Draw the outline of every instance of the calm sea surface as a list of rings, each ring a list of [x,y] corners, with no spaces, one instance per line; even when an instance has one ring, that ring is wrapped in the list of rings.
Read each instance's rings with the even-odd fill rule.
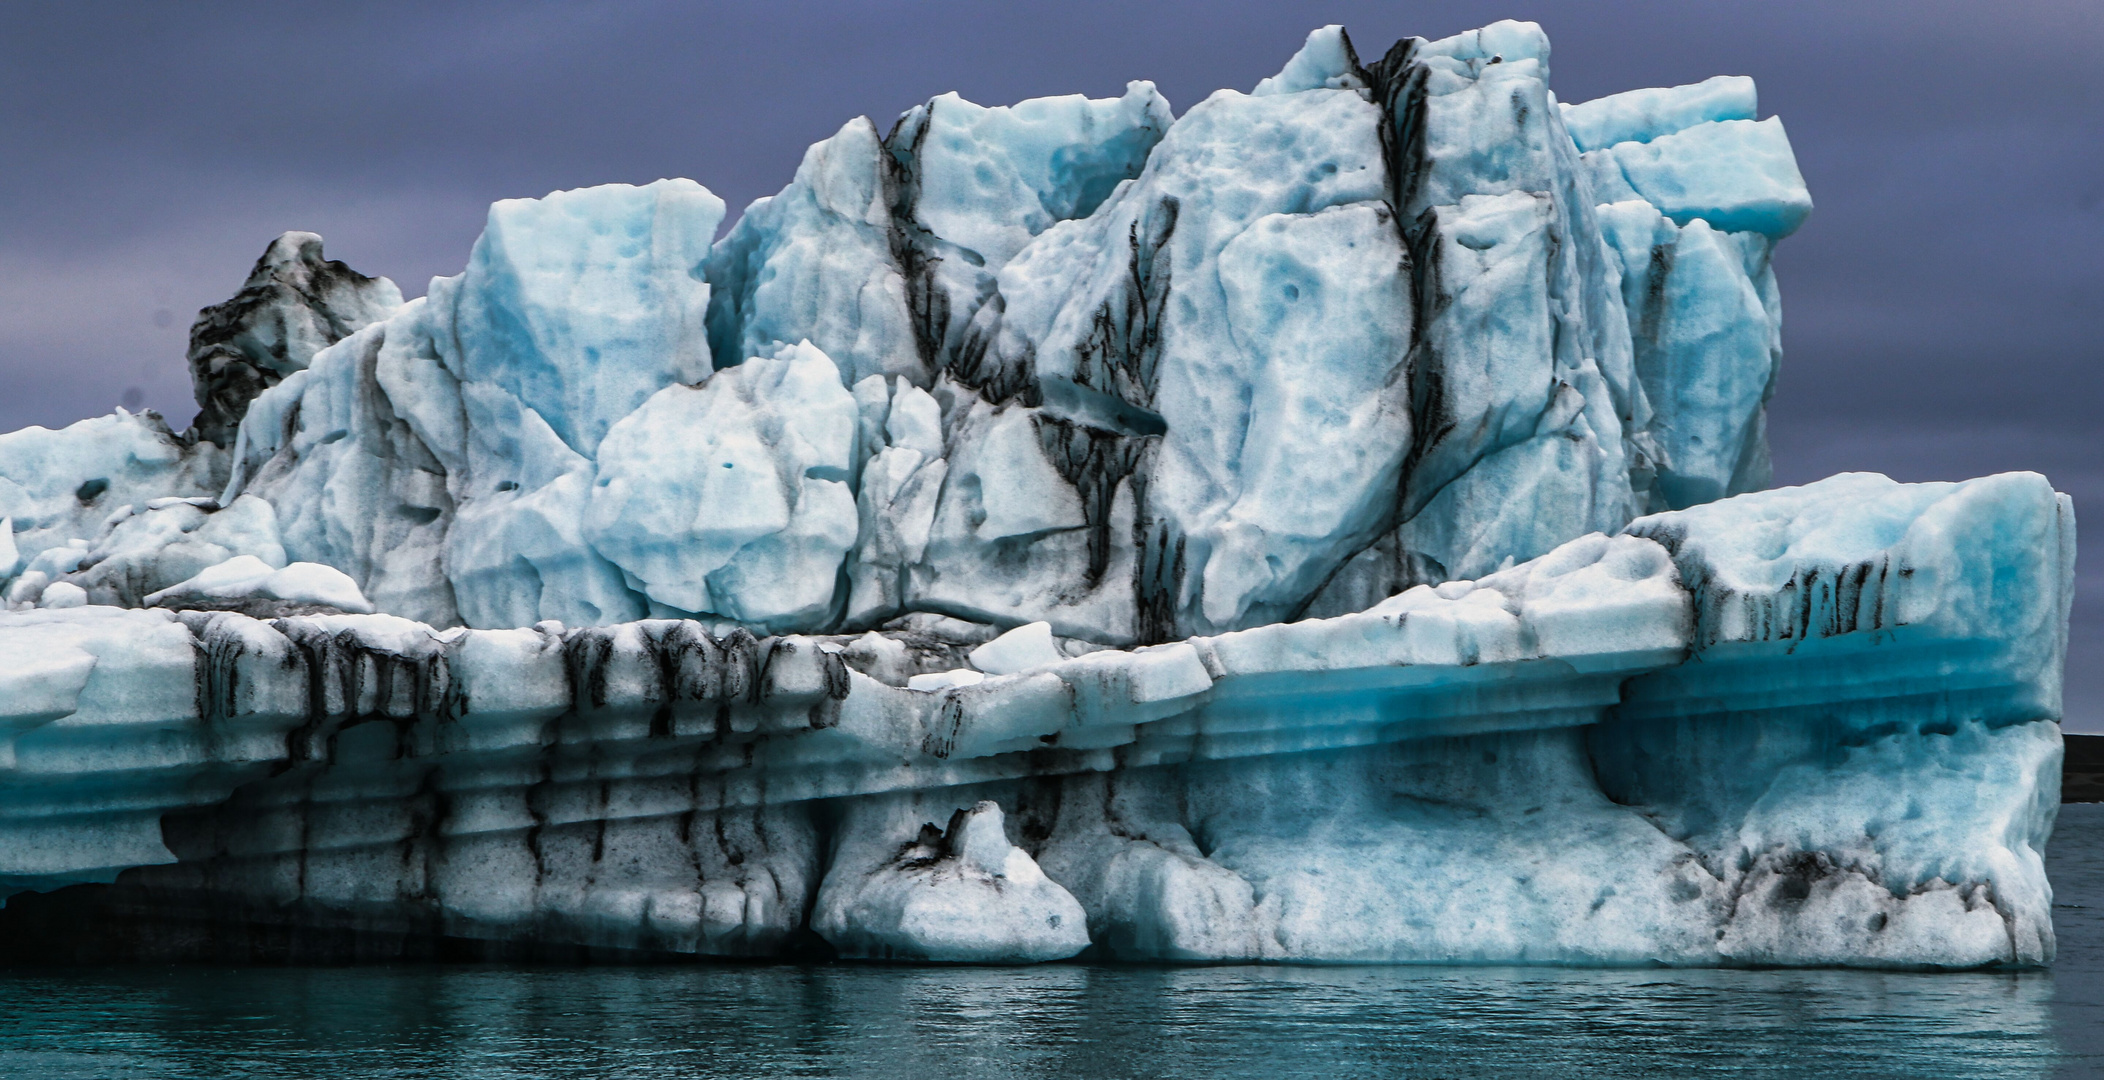
[[[432,967],[317,969],[140,968],[0,973],[0,1077],[914,1077],[1266,1077],[1802,1076],[1819,1077],[2104,1077],[2104,805],[2064,806],[2050,856],[2061,957],[2052,971],[2020,974],[1910,974],[1821,971],[1613,971],[1457,968],[1334,969],[1263,967],[1160,969],[1058,965],[1018,970],[821,966],[578,968]]]

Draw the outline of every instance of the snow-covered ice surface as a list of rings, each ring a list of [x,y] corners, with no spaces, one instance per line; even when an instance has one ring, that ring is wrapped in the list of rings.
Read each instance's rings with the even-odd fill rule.
[[[810,149],[792,182],[711,243],[725,207],[692,180],[590,188],[497,203],[464,271],[414,300],[323,257],[311,233],[280,238],[237,299],[204,314],[191,356],[206,412],[188,434],[128,413],[0,438],[0,887],[23,893],[0,916],[0,953],[92,945],[142,955],[389,957],[475,947],[1016,962],[1066,959],[1986,966],[2051,960],[2050,893],[2039,858],[2057,806],[2059,686],[2075,540],[2069,503],[2031,473],[1913,486],[1861,474],[1769,492],[1764,413],[1780,361],[1780,301],[1768,258],[1812,206],[1783,131],[1743,77],[1562,105],[1539,27],[1507,22],[1365,60],[1330,26],[1249,94],[1224,89],[1177,116],[1152,86],[987,108],[944,94],[883,133],[861,118]]]
[[[147,606],[200,607],[215,601],[244,601],[254,599],[318,605],[358,613],[372,613],[372,606],[359,592],[354,582],[340,570],[318,563],[295,563],[278,568],[253,555],[240,555],[213,566],[184,581],[145,596]],[[46,587],[43,606],[49,607],[50,590],[68,586],[61,582]]]

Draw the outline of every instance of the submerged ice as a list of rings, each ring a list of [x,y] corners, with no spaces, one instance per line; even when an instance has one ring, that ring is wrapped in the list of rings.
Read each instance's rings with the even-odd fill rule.
[[[1770,492],[1764,411],[1780,367],[1780,301],[1769,257],[1812,208],[1782,127],[1739,76],[1561,104],[1539,27],[1508,22],[1362,59],[1340,27],[1317,29],[1277,75],[1175,112],[1152,86],[985,108],[948,93],[906,112],[887,133],[859,118],[808,151],[790,184],[716,236],[725,206],[692,180],[598,187],[496,203],[463,271],[404,304],[393,284],[323,259],[320,237],[288,233],[192,335],[200,420],[180,435],[148,413],[0,436],[0,886],[0,950],[396,957],[468,940],[486,947],[1013,962],[1061,959],[1968,965],[2045,963],[2054,949],[2041,852],[2056,803],[2060,671],[2075,538],[2068,502],[2032,474],[1913,486],[1861,474]]]

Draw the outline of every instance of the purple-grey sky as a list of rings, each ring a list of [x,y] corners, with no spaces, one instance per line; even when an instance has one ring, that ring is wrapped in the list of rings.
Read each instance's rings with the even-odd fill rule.
[[[1778,254],[1788,355],[1771,427],[1779,483],[1855,468],[1921,481],[2035,468],[2074,496],[2081,515],[2104,500],[2104,80],[2104,10],[2092,0],[1764,2],[1140,3],[670,3],[6,3],[0,55],[0,431],[97,415],[131,395],[183,426],[193,411],[182,353],[195,310],[231,295],[269,238],[291,227],[323,233],[331,255],[419,294],[430,277],[458,272],[491,200],[605,182],[691,176],[739,207],[786,184],[804,148],[859,113],[887,122],[905,107],[949,90],[989,105],[1057,93],[1116,94],[1128,79],[1151,78],[1180,110],[1221,86],[1245,89],[1276,69],[1316,24],[1344,22],[1365,54],[1408,34],[1438,37],[1506,16],[1542,22],[1554,42],[1554,87],[1564,101],[1730,73],[1756,77],[1764,112],[1782,115],[1819,209]],[[2092,558],[2082,571],[2069,668],[2069,728],[2104,732],[2104,565]]]

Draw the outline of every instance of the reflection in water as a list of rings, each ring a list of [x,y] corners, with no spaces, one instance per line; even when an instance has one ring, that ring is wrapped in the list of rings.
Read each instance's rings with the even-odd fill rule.
[[[2045,861],[2055,895],[2053,917],[2060,948],[2050,976],[2054,982],[2054,1024],[2063,1052],[2069,1059],[2061,1075],[2073,1077],[2104,1077],[2104,804],[2063,805]]]
[[[2088,1074],[2104,1039],[2104,807],[2073,807],[2063,818],[2052,861],[2063,956],[2053,972],[1928,974],[1827,971],[1704,971],[1438,968],[1150,968],[1059,965],[1025,969],[737,966],[603,968],[433,967],[317,969],[136,968],[0,973],[0,1075],[32,1077],[782,1077],[1503,1077],[1596,1075],[1863,1076],[2047,1076]]]
[[[2049,1076],[2054,1055],[2048,975],[1381,968],[1377,969],[1255,968],[1157,969],[1057,966],[1024,970],[787,967],[571,969],[482,968],[102,971],[14,977],[6,981],[0,1071],[12,1075],[476,1077],[682,1075],[711,1076],[1553,1076],[1711,1071],[1734,1075]]]

